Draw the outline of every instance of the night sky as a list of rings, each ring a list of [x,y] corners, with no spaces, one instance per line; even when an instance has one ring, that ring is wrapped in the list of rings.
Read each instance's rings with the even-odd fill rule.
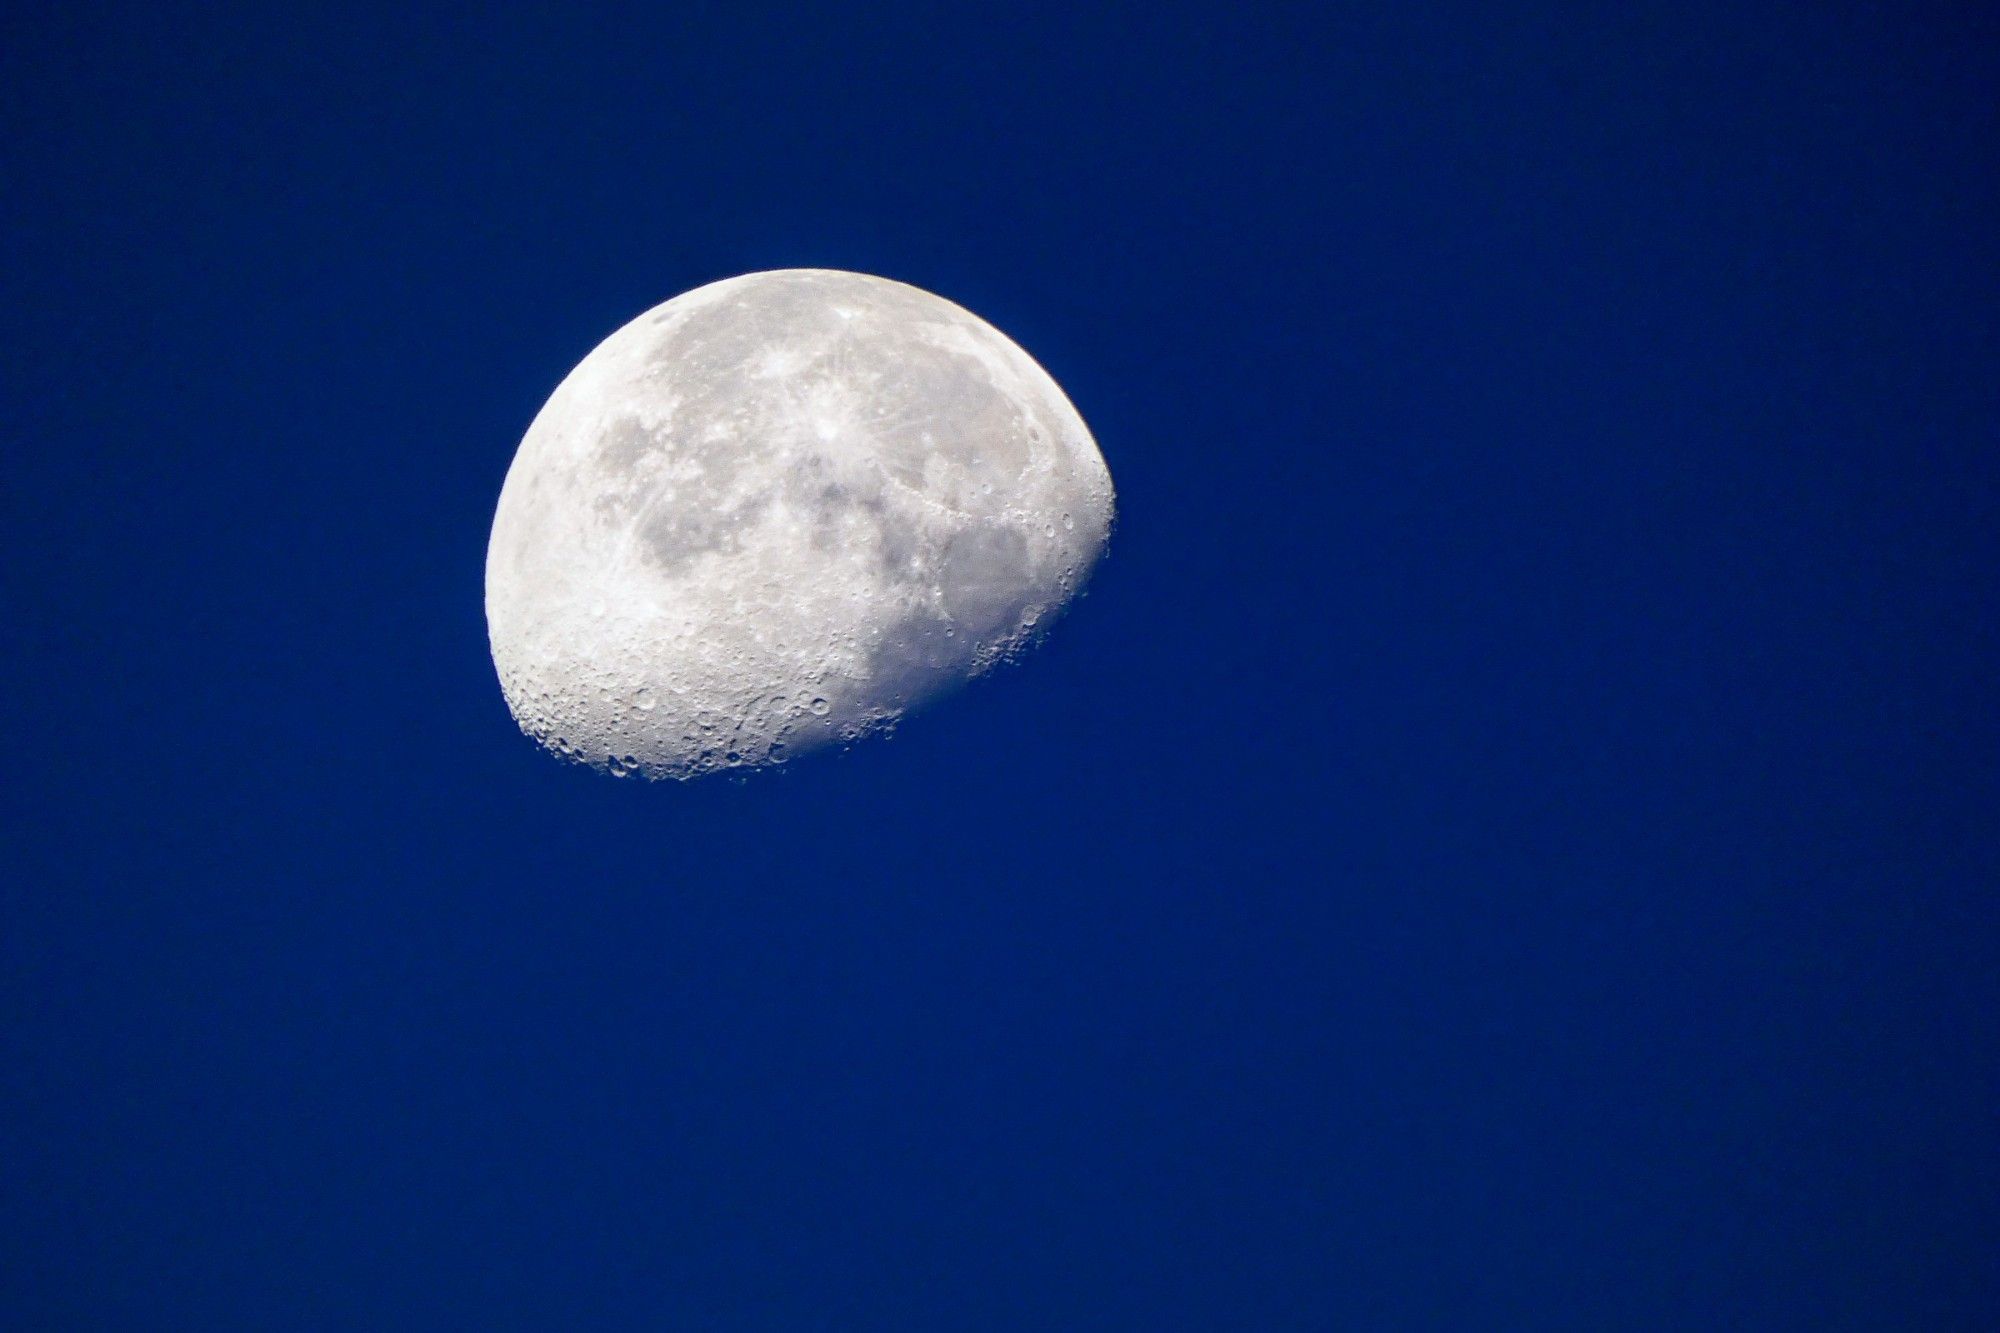
[[[0,648],[0,1326],[19,1330],[516,1329],[790,1330],[1977,1329],[2000,1323],[2000,610],[2000,19],[1980,4],[1223,5],[347,7],[41,3],[0,15]],[[1091,425],[1119,489],[1119,528],[1088,592],[1036,652],[872,742],[741,779],[622,784],[541,754],[508,717],[485,642],[482,564],[500,482],[533,413],[591,346],[642,309],[721,276],[790,265],[857,269],[920,285],[979,312],[1047,366]]]

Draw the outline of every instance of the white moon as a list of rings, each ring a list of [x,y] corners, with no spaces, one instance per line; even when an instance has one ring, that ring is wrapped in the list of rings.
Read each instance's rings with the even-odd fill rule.
[[[1111,478],[1088,429],[1055,381],[1007,336],[957,305],[911,286],[857,273],[802,269],[753,273],[692,290],[638,317],[597,346],[561,383],[530,426],[503,484],[486,563],[486,609],[493,657],[510,711],[525,732],[560,755],[622,775],[689,777],[729,767],[762,765],[867,732],[1027,645],[1078,590],[1105,546],[1114,511]]]

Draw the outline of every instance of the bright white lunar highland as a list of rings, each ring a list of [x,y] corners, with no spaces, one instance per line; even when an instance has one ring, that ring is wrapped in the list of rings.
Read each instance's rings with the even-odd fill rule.
[[[612,334],[566,377],[532,423],[506,476],[485,567],[491,650],[509,707],[524,731],[559,754],[622,775],[689,777],[725,768],[763,765],[886,725],[908,709],[1029,644],[1080,587],[1106,544],[1114,508],[1111,478],[1086,426],[1055,381],[993,326],[940,297],[887,279],[830,270],[777,270],[716,282],[668,301]]]

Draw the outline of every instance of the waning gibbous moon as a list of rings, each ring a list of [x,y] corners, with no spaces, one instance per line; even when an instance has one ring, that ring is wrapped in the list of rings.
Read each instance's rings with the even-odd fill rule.
[[[486,562],[486,606],[492,655],[510,711],[525,732],[559,755],[618,774],[686,778],[727,768],[761,766],[889,725],[905,711],[1023,649],[1079,590],[1105,545],[1114,514],[1112,481],[1088,428],[1054,380],[1005,334],[953,303],[909,285],[852,272],[803,269],[755,273],[710,284],[665,302],[610,335],[563,380],[527,430],[501,491]]]

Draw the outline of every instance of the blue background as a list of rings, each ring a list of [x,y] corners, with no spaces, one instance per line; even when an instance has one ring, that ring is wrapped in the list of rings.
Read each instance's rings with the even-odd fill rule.
[[[2000,948],[1995,567],[2000,446],[2000,23],[1977,5],[1675,3],[1608,6],[593,8],[14,5],[0,30],[5,776],[0,808],[0,1322],[18,1329],[1592,1329],[1990,1327],[2000,1308]],[[553,384],[614,326],[673,293],[746,269],[852,267],[924,285],[990,318],[1050,368],[1094,427],[1120,490],[1121,527],[1089,593],[1037,654],[874,743],[744,781],[625,785],[544,757],[510,723],[483,639],[482,560],[514,445]]]

